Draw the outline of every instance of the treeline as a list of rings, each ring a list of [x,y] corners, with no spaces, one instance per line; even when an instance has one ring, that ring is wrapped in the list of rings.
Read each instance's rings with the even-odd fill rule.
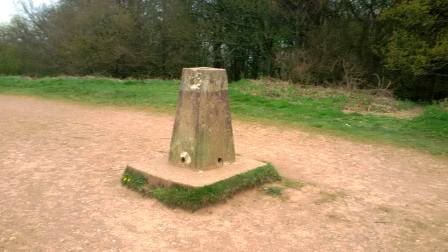
[[[14,17],[10,24],[0,27],[0,73],[14,75],[88,75],[97,74],[122,78],[131,77],[143,78],[148,77],[178,78],[182,67],[197,66],[210,66],[227,68],[231,80],[269,76],[302,83],[321,85],[342,85],[353,88],[393,89],[400,97],[414,99],[440,99],[448,96],[448,1],[444,0],[60,0],[57,5],[38,9],[32,8],[29,4],[23,3],[23,15]]]

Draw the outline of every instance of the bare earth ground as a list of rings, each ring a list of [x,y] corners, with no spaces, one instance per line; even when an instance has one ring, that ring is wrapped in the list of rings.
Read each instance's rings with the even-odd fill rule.
[[[282,175],[308,183],[301,190],[287,189],[283,198],[272,198],[260,190],[250,190],[239,194],[228,202],[192,213],[177,209],[170,209],[152,199],[146,199],[120,185],[120,177],[126,164],[137,161],[143,163],[151,158],[163,156],[168,149],[173,120],[172,116],[108,107],[93,107],[26,97],[0,95],[0,250],[9,251],[281,251],[448,251],[448,160],[416,151],[387,146],[364,144],[292,129],[285,129],[235,121],[234,126],[237,153],[242,155],[272,162]]]

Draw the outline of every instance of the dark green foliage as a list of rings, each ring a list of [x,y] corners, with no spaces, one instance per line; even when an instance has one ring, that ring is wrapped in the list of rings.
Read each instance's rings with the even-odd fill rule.
[[[305,126],[348,137],[376,142],[391,143],[428,151],[435,154],[448,154],[448,111],[437,105],[427,106],[422,114],[411,119],[355,113],[346,113],[342,111],[346,105],[354,101],[359,102],[357,97],[352,97],[342,94],[316,95],[308,94],[298,95],[292,91],[289,93],[281,90],[268,92],[268,94],[277,93],[274,98],[260,90],[253,94],[245,89],[252,84],[246,80],[230,83],[229,91],[231,110],[233,114],[242,118]],[[128,106],[174,111],[179,87],[175,81],[150,80],[143,81],[131,80],[124,81],[109,79],[87,78],[60,78],[30,79],[14,77],[0,77],[0,93],[12,93],[44,96],[98,104]]]
[[[126,169],[122,179],[122,184],[132,189],[142,192],[146,196],[153,197],[170,207],[178,207],[189,210],[194,211],[209,205],[223,201],[231,197],[236,193],[242,190],[254,187],[261,184],[280,180],[280,177],[275,169],[272,165],[268,164],[268,165],[260,167],[246,173],[238,175],[217,183],[199,188],[187,188],[179,186],[150,188],[144,185],[147,185],[147,181],[145,177],[137,172]]]
[[[394,29],[383,51],[387,70],[392,72],[397,84],[396,93],[403,97],[417,99],[440,99],[448,96],[448,27],[447,23],[448,13],[448,1],[444,0],[412,0],[410,1],[398,1],[389,9],[384,12],[382,18],[392,24]]]
[[[128,77],[179,78],[182,67],[201,66],[210,66],[226,68],[231,80],[270,76],[290,81],[316,85],[337,85],[352,89],[359,88],[394,89],[399,97],[415,99],[442,99],[448,95],[448,32],[446,22],[448,15],[447,0],[418,0],[404,1],[380,0],[376,1],[364,0],[240,0],[236,1],[206,0],[59,0],[58,4],[41,9],[25,8],[25,14],[14,18],[11,23],[0,27],[0,74],[8,74],[41,76],[67,74],[72,75],[98,75],[124,78]]]

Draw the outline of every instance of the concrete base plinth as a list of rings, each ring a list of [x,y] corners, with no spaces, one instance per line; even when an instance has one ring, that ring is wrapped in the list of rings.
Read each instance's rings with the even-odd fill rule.
[[[266,163],[243,157],[238,157],[236,161],[229,164],[225,163],[220,167],[215,169],[202,171],[184,167],[173,166],[168,161],[167,157],[152,159],[148,163],[140,164],[132,164],[128,165],[129,169],[137,171],[142,174],[148,179],[148,183],[152,186],[170,186],[177,185],[192,188],[198,188],[213,184],[227,179],[234,176],[248,172],[262,166],[266,166]]]

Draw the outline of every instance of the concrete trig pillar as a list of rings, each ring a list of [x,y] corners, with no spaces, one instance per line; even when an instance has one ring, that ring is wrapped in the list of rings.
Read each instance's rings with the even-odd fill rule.
[[[180,92],[177,107],[176,117],[172,136],[169,157],[169,162],[174,165],[187,167],[201,170],[217,168],[221,167],[225,163],[231,163],[235,161],[235,154],[232,127],[228,96],[228,81],[225,69],[199,67],[201,68],[183,68]]]

